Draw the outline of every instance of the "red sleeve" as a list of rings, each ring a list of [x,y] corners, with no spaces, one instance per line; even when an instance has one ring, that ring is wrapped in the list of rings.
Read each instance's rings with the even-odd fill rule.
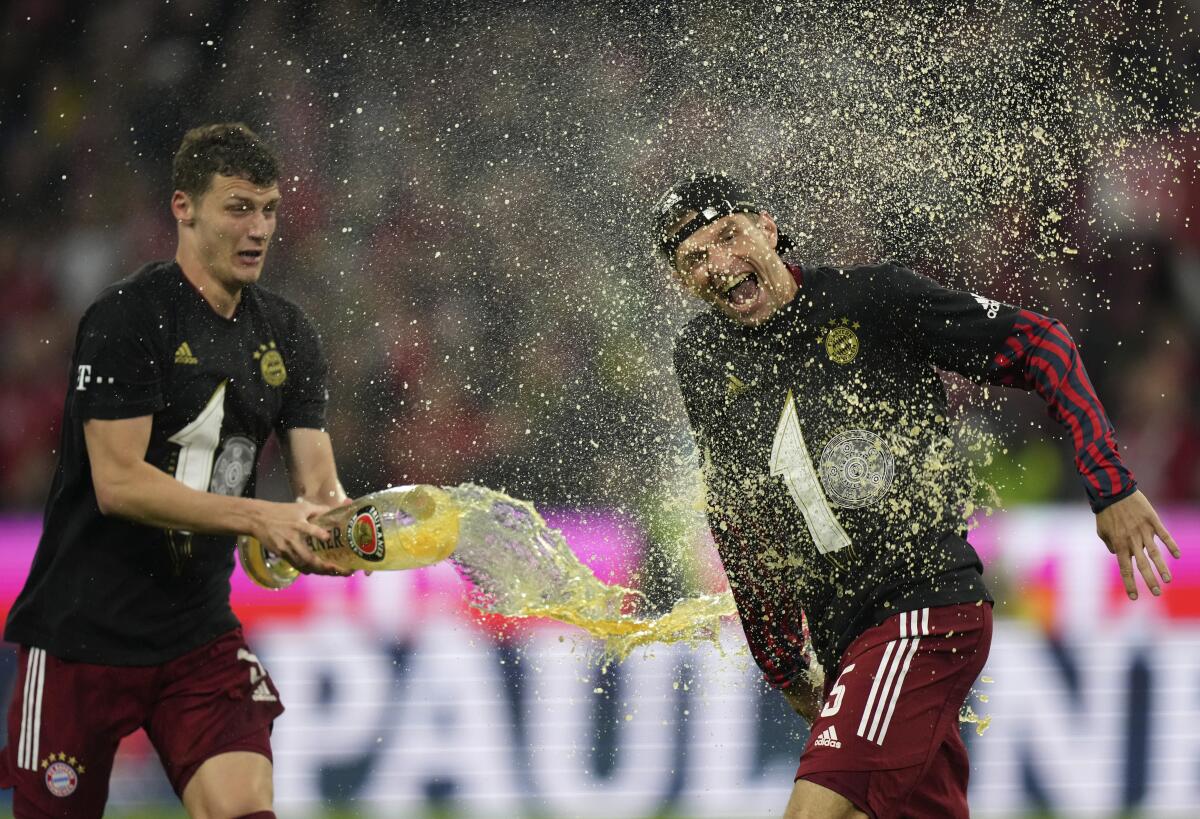
[[[1121,461],[1113,428],[1087,375],[1076,346],[1065,327],[1055,319],[976,294],[953,290],[896,265],[883,269],[890,291],[899,294],[899,325],[912,348],[927,356],[937,366],[983,382],[1035,391],[1046,403],[1048,414],[1069,431],[1075,452],[1075,466],[1084,483],[1093,511],[1099,511],[1137,490],[1133,475]]]
[[[790,687],[797,677],[809,669],[811,652],[807,647],[807,635],[799,602],[794,594],[780,593],[777,575],[754,564],[759,560],[758,549],[748,547],[741,533],[710,512],[710,526],[721,553],[722,560],[751,654],[769,684],[782,690]],[[770,543],[770,538],[764,539],[754,536],[755,543]],[[774,576],[775,583],[768,582]]]
[[[996,384],[1019,387],[1037,392],[1046,403],[1050,416],[1067,428],[1073,442],[1076,469],[1082,477],[1093,510],[1097,512],[1134,492],[1137,488],[1133,475],[1120,459],[1114,430],[1088,377],[1075,343],[1063,325],[1056,320],[1029,310],[1020,309],[1002,350],[993,357],[994,369],[988,380]]]

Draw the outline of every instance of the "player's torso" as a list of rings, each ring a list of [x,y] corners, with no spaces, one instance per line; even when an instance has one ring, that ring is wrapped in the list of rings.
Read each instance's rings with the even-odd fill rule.
[[[170,308],[164,348],[173,351],[165,365],[164,384],[166,407],[156,414],[146,459],[192,488],[227,495],[239,495],[252,486],[253,466],[281,411],[284,385],[288,375],[280,331],[256,296],[246,298],[232,321],[214,314],[195,292],[181,292]]]
[[[762,332],[741,332],[734,328],[708,333],[701,342],[709,409],[702,421],[710,501],[762,552],[753,556],[757,583],[777,582],[800,593],[812,623],[835,605],[868,606],[887,587],[914,577],[936,575],[944,569],[931,540],[962,527],[955,511],[966,482],[948,432],[945,391],[934,368],[904,346],[895,324],[904,318],[882,314],[868,293],[855,287],[855,281],[823,271],[807,271],[796,302]]]

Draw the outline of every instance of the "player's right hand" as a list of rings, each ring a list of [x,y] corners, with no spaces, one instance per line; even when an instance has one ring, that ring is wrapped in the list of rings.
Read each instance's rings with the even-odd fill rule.
[[[353,573],[321,557],[310,548],[306,540],[310,537],[323,543],[328,542],[331,536],[329,531],[316,524],[313,520],[333,508],[298,500],[291,503],[264,502],[259,510],[257,531],[251,533],[259,540],[268,551],[285,559],[302,573],[347,576]]]

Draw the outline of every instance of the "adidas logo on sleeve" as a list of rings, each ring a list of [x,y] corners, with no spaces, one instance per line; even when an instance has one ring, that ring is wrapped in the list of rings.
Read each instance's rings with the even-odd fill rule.
[[[814,746],[826,746],[834,748],[842,748],[842,743],[838,737],[835,726],[828,726],[818,737],[814,742]]]

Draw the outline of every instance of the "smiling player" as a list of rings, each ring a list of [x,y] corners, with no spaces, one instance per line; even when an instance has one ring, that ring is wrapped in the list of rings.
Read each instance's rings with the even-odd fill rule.
[[[987,658],[992,632],[991,603],[979,558],[965,538],[963,511],[970,483],[951,438],[946,394],[936,368],[952,370],[979,381],[1036,391],[1072,438],[1076,465],[1096,516],[1097,531],[1118,562],[1129,597],[1136,600],[1135,567],[1155,596],[1170,578],[1156,536],[1178,557],[1180,552],[1118,456],[1114,434],[1066,328],[1051,318],[969,293],[952,291],[893,263],[847,269],[787,265],[779,256],[790,244],[769,213],[741,186],[722,174],[687,179],[660,199],[654,218],[658,247],[682,287],[712,307],[689,323],[675,342],[675,368],[693,433],[702,456],[708,493],[708,515],[751,650],[767,678],[812,725],[785,817],[967,817],[968,760],[958,729],[958,711]],[[811,629],[811,646],[826,672],[825,690],[817,693],[808,678],[802,615]]]
[[[257,285],[276,225],[280,197],[277,159],[256,135],[242,124],[215,124],[188,131],[174,159],[173,213],[179,230],[175,261],[151,263],[102,292],[80,321],[70,373],[59,462],[46,507],[44,529],[27,582],[9,614],[4,639],[20,644],[18,676],[8,717],[8,746],[0,752],[0,787],[16,787],[13,806],[16,817],[99,817],[103,813],[114,755],[121,738],[144,727],[163,762],[168,778],[192,817],[273,817],[269,727],[283,709],[267,671],[247,646],[229,601],[235,535],[249,534],[305,572],[343,573],[311,552],[303,537],[329,538],[311,519],[344,498],[325,425],[325,364],[315,330],[297,306]],[[285,446],[296,504],[252,499],[258,456],[273,431]]]

